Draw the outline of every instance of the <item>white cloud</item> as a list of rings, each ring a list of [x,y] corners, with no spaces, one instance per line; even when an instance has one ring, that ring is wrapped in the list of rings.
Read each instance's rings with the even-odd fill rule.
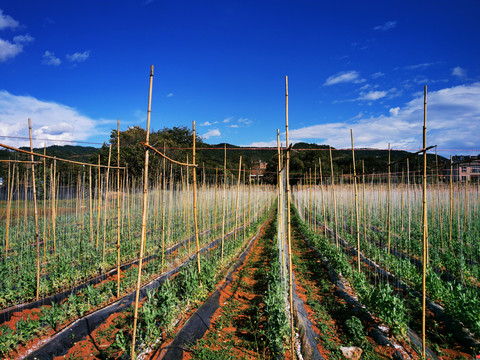
[[[235,124],[230,125],[231,128],[239,128],[239,125]]]
[[[13,38],[13,41],[16,43],[28,43],[34,41],[34,38],[28,34],[24,34],[26,35],[18,35]]]
[[[27,119],[32,118],[33,137],[40,139],[48,139],[47,145],[58,144],[64,144],[61,140],[73,141],[75,140],[80,141],[85,140],[93,134],[97,134],[102,131],[97,125],[108,122],[105,120],[95,120],[79,113],[77,110],[68,106],[48,101],[42,101],[30,96],[20,96],[11,94],[4,90],[0,90],[0,135],[16,137],[28,137],[28,126]],[[13,146],[29,146],[29,140],[7,138],[3,141]],[[34,146],[42,146],[45,141],[41,140],[34,141]]]
[[[385,74],[382,72],[377,72],[371,75],[373,77],[371,78],[377,79],[375,78],[383,77]]]
[[[207,139],[211,138],[212,137],[217,137],[221,136],[221,131],[220,133],[219,129],[213,129],[209,131],[201,136],[202,138]]]
[[[423,94],[417,94],[415,98],[401,107],[389,109],[389,114],[375,117],[361,118],[355,121],[315,125],[291,130],[290,134],[292,141],[303,141],[314,140],[320,143],[326,143],[338,148],[348,148],[350,144],[349,132],[352,127],[355,138],[356,147],[386,148],[389,141],[394,148],[413,149],[420,149],[422,144],[423,110]],[[439,149],[479,149],[478,135],[480,131],[480,82],[472,84],[453,87],[431,92],[428,95],[428,120],[427,124],[428,132],[427,141],[428,145],[438,145]]]
[[[243,124],[247,126],[247,127],[251,125],[253,122],[254,121],[247,119],[249,118],[240,118],[239,117],[238,122]]]
[[[16,43],[12,43],[6,40],[4,40],[0,38],[0,62],[4,62],[11,58],[15,57],[17,55],[22,52],[23,48],[22,44]]]
[[[225,119],[224,118],[223,123],[229,123],[233,118],[234,117],[229,117]]]
[[[466,70],[462,68],[459,66],[458,66],[454,68],[453,67],[451,75],[459,77],[465,77],[466,75]]]
[[[0,39],[0,62],[3,62],[9,59],[14,57],[23,51],[23,46],[33,41],[35,39],[28,34],[24,35],[18,35],[13,38],[13,43],[7,40]]]
[[[199,124],[199,126],[209,126],[214,125],[208,121],[206,121],[204,122]]]
[[[341,83],[360,83],[365,82],[365,79],[361,79],[359,73],[356,71],[348,71],[346,72],[340,72],[327,78],[327,79],[323,85],[328,86]]]
[[[19,22],[15,20],[10,16],[8,15],[4,15],[2,9],[0,9],[0,30],[9,28],[13,29],[19,26]]]
[[[412,70],[425,69],[433,65],[436,65],[442,63],[438,61],[436,62],[431,62],[423,63],[407,66],[404,67],[404,69],[408,70]]]
[[[264,142],[258,141],[260,142],[254,142],[248,145],[242,145],[240,146],[247,147],[277,147],[277,140],[272,140],[270,141]]]
[[[166,97],[169,98],[174,96],[174,93],[171,92],[167,94]]]
[[[42,64],[57,66],[61,64],[61,60],[57,57],[56,57],[54,53],[49,51],[45,51],[45,52],[43,55],[43,59]]]
[[[360,97],[356,100],[367,101],[372,101],[380,99],[386,96],[387,96],[388,92],[386,91],[371,91],[367,92],[362,92],[360,93]]]
[[[392,29],[396,27],[398,23],[397,21],[388,21],[383,24],[379,25],[375,27],[374,26],[374,30],[381,31],[386,31]]]
[[[390,115],[393,117],[399,116],[398,115],[400,108],[401,107],[394,107],[396,108],[391,108],[389,111]]]
[[[67,59],[71,62],[82,62],[88,59],[90,55],[90,50],[86,50],[88,51],[80,52],[76,52],[73,54],[68,54],[66,55]]]

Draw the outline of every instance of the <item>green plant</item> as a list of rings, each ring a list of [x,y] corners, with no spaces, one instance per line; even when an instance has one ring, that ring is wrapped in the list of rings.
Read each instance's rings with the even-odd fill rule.
[[[352,316],[352,317],[346,320],[345,325],[347,332],[350,336],[351,342],[355,345],[360,346],[366,340],[366,336],[364,328],[361,321],[358,317],[354,316]]]

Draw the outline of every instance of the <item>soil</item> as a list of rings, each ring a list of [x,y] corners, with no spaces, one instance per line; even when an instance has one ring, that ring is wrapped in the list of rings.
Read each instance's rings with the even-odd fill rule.
[[[269,264],[268,254],[272,240],[260,235],[255,241],[242,266],[233,273],[233,281],[221,291],[219,302],[220,306],[211,319],[211,326],[202,339],[192,348],[184,352],[184,359],[193,359],[201,357],[205,351],[212,355],[217,353],[218,357],[225,356],[234,359],[247,359],[270,358],[271,354],[266,344],[266,339],[263,334],[266,327],[266,318],[263,312],[265,306],[264,295],[267,290],[266,275]]]

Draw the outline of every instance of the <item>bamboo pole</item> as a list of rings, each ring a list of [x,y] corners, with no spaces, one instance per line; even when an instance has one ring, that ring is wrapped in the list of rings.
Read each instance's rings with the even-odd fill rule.
[[[322,163],[320,157],[319,159],[319,166],[320,178],[320,182],[322,197],[322,201],[323,221],[325,238],[327,238],[327,223],[326,212],[325,195],[323,183]]]
[[[334,228],[335,234],[335,240],[337,249],[339,248],[338,233],[337,209],[337,206],[335,192],[334,174],[333,167],[333,161],[332,157],[331,146],[329,146],[330,161],[331,173],[331,181],[332,193],[334,208],[334,220],[335,230]]]
[[[235,211],[235,218],[234,237],[234,243],[236,242],[237,234],[238,218],[239,198],[240,180],[241,176],[241,172],[242,156],[240,156],[239,165],[238,175],[237,188],[236,204]]]
[[[190,256],[191,252],[191,243],[190,236],[191,230],[190,211],[187,211],[187,225],[188,223],[187,230],[187,236],[188,240],[187,244],[188,248],[188,253]],[[190,194],[189,183],[189,167],[187,167],[186,170],[186,182],[187,194]],[[189,157],[187,152],[187,165],[189,162]]]
[[[42,158],[46,158],[59,161],[78,165],[89,166],[98,166],[93,164],[74,161],[66,159],[58,158],[54,156],[45,155],[36,153],[32,151],[28,151],[17,148],[1,143],[0,142],[0,147],[3,147],[9,150],[11,150],[28,155],[33,155]],[[98,165],[101,167],[108,167],[105,165]],[[34,163],[39,163],[38,161],[34,161]],[[27,162],[30,163],[32,162]]]
[[[100,167],[101,166],[97,166],[97,198],[98,196],[97,205],[97,224],[96,249],[98,249],[98,247],[100,232],[101,211],[101,194],[102,190],[101,186]],[[99,165],[100,165],[100,155],[98,155],[98,165]]]
[[[117,250],[117,298],[121,297],[120,296],[120,286],[121,270],[120,265],[121,259],[120,228],[121,224],[120,207],[120,147],[119,124],[119,119],[117,119],[117,246],[116,244]]]
[[[27,228],[27,224],[28,208],[28,184],[29,184],[28,180],[29,178],[28,171],[25,172],[24,183],[24,228]]]
[[[161,265],[162,271],[164,267],[165,249],[165,234],[166,228],[165,224],[166,202],[166,159],[164,156],[163,160],[162,177],[163,184],[162,189],[162,260]],[[163,150],[165,154],[166,149],[166,145],[164,141],[164,143]]]
[[[428,249],[427,208],[427,162],[426,141],[427,119],[427,86],[424,87],[424,115],[423,138],[424,159],[423,166],[423,199],[422,203],[423,215],[423,262],[422,285],[422,348],[423,358],[427,357],[426,356],[426,284],[427,255]]]
[[[363,218],[364,238],[364,242],[366,245],[367,241],[367,231],[366,220],[367,216],[366,211],[366,207],[365,188],[365,175],[364,160],[362,160],[362,179],[363,197],[362,195],[363,200],[362,205],[363,203],[363,214],[362,212]]]
[[[280,147],[279,129],[277,129],[277,145],[278,167],[278,174],[277,178],[278,183],[279,209],[279,242],[281,245],[280,249],[282,257],[282,267],[281,265],[282,273],[282,278],[284,279],[286,278],[285,267],[285,260],[284,243],[285,239],[284,232],[283,203],[284,199],[283,198],[283,193],[282,188],[283,184],[282,175],[282,163]]]
[[[216,167],[215,170],[215,179],[214,198],[214,219],[213,224],[214,228],[214,232],[216,235],[217,217],[217,191],[218,173],[218,167]]]
[[[290,340],[291,350],[291,359],[294,360],[295,358],[295,353],[294,338],[295,334],[294,329],[293,296],[293,273],[292,264],[291,241],[291,222],[290,205],[291,207],[290,181],[289,177],[290,177],[289,167],[290,161],[290,146],[289,142],[288,119],[288,78],[289,77],[285,76],[285,95],[286,103],[285,101],[286,121],[286,137],[287,157],[286,161],[287,181],[287,236],[288,248],[289,270],[289,294],[290,316],[290,326],[291,336]]]
[[[53,239],[54,253],[55,258],[56,256],[56,233],[57,211],[57,204],[56,200],[57,184],[56,163],[56,159],[54,159],[53,168],[53,174],[52,195],[52,231]]]
[[[92,168],[93,167],[89,166],[89,239],[91,244],[93,244],[93,207],[92,188]]]
[[[7,198],[7,204],[6,225],[5,246],[5,257],[6,259],[8,255],[9,239],[9,234],[10,214],[11,204],[12,198],[13,184],[12,177],[14,180],[15,174],[15,165],[13,165],[13,176],[11,176],[11,167],[9,162],[8,173],[8,177]]]
[[[37,251],[37,261],[36,284],[36,300],[39,301],[40,283],[40,249],[39,236],[38,213],[36,193],[36,187],[35,168],[33,162],[31,165],[32,177],[33,196],[34,204],[34,209],[35,231],[35,236]],[[33,152],[33,144],[32,135],[31,118],[28,119],[29,129],[30,147],[32,154]],[[33,154],[31,156],[32,163],[34,160]]]
[[[453,212],[453,163],[452,156],[450,156],[450,169],[449,190],[449,248],[452,249],[452,232]]]
[[[360,244],[359,221],[359,215],[358,200],[357,183],[357,179],[355,159],[354,145],[353,134],[353,130],[351,128],[351,134],[352,154],[353,170],[354,186],[355,208],[356,226],[357,248],[357,268],[360,273]]]
[[[102,258],[102,262],[105,263],[105,256],[106,242],[107,234],[106,230],[107,222],[107,214],[109,190],[109,174],[111,159],[111,149],[112,147],[110,143],[109,146],[109,153],[107,170],[106,177],[106,189],[105,193],[104,210],[104,216],[103,237],[103,243]],[[104,265],[103,263],[102,268]]]
[[[391,168],[390,147],[390,143],[388,143],[388,178],[387,209],[387,242],[388,254],[392,253],[391,252]]]
[[[222,209],[223,213],[222,218],[222,232],[221,253],[221,258],[223,262],[224,251],[224,247],[225,229],[226,206],[226,184],[227,180],[226,163],[226,144],[224,144],[224,170],[223,193],[223,197],[222,201],[223,201]]]
[[[16,219],[17,217],[16,225],[17,229],[16,234],[16,239],[18,242],[19,233],[18,229],[20,228],[20,169],[21,168],[17,167],[17,176],[16,189],[17,199],[16,204],[17,202],[16,213]]]
[[[200,253],[199,236],[198,231],[197,208],[197,199],[196,176],[196,167],[193,167],[193,194],[194,216],[194,225],[196,244],[197,269],[198,270],[199,282],[200,286],[202,286],[201,279],[201,272]],[[193,121],[193,153],[192,164],[196,166],[196,156],[195,152],[196,142],[195,121]]]
[[[43,262],[45,265],[46,259],[46,241],[47,243],[46,236],[47,218],[46,211],[46,201],[47,203],[46,196],[47,191],[46,184],[46,158],[43,158]],[[46,155],[46,143],[44,143],[44,155]]]
[[[134,319],[132,340],[131,347],[131,360],[135,360],[135,346],[138,316],[139,295],[140,291],[142,267],[143,264],[144,248],[146,233],[147,211],[148,180],[149,152],[147,147],[145,150],[145,162],[144,173],[143,192],[142,215],[142,222],[141,235],[140,250],[138,266],[138,272],[136,288],[134,312]],[[146,136],[146,143],[149,143],[150,122],[151,116],[152,84],[153,84],[153,64],[150,71],[149,93],[148,102],[147,123]]]

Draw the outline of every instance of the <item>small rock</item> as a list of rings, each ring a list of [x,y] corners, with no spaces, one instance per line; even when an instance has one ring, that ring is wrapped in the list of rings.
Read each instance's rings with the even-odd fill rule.
[[[343,355],[348,359],[357,360],[359,360],[363,352],[363,350],[362,349],[358,347],[353,346],[351,347],[341,347],[340,350],[341,350]]]

